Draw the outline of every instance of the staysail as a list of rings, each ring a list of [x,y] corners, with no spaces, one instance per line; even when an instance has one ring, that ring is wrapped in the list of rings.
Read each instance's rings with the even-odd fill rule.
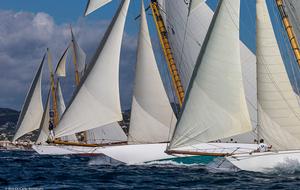
[[[122,120],[119,92],[119,68],[121,44],[126,16],[130,0],[123,0],[116,14],[107,30],[101,43],[79,86],[71,102],[71,103],[62,117],[58,127],[55,128],[56,137],[64,136],[106,125],[114,122]]]
[[[89,0],[86,8],[85,11],[84,15],[86,16],[91,13],[103,6],[112,1],[110,0]]]
[[[283,1],[286,8],[287,13],[289,18],[291,22],[295,33],[298,40],[298,45],[300,42],[300,23],[300,11],[299,13],[300,7],[300,1],[298,0],[287,0]]]
[[[176,122],[176,118],[173,112],[163,85],[152,48],[143,2],[142,0],[141,17],[141,23],[137,50],[137,58],[135,82],[130,123],[128,139],[128,143],[149,143],[166,142],[169,140],[170,128],[173,128]]]
[[[37,139],[35,143],[37,144],[41,143],[45,143],[47,140],[49,136],[49,130],[50,112],[50,102],[51,88],[48,93],[47,99],[46,102],[46,106],[44,110],[44,111],[40,125],[39,130],[39,134]]]
[[[41,90],[42,70],[45,58],[45,54],[34,78],[29,91],[26,97],[25,102],[22,108],[17,124],[17,131],[14,136],[13,141],[15,141],[19,138],[27,133],[28,133],[39,128],[43,113],[43,109],[42,98]]]
[[[191,81],[189,85],[182,113],[178,122],[170,144],[169,149],[220,139],[247,132],[252,130],[249,112],[247,107],[240,55],[239,22],[240,0],[221,0],[216,11],[200,53]]]
[[[257,0],[257,59],[258,93],[258,100],[259,104],[258,108],[259,116],[259,135],[263,138],[276,149],[289,149],[300,148],[300,109],[296,94],[294,92],[289,79],[287,73],[279,48],[272,25],[266,1],[262,0]]]
[[[71,44],[73,55],[73,61],[75,66],[76,72],[78,72],[79,77],[81,78],[83,75],[85,68],[86,64],[85,63],[86,59],[86,55],[85,53],[79,45],[76,40],[73,33],[72,29],[71,28],[71,32],[72,40]]]
[[[57,109],[59,117],[60,118],[61,118],[66,108],[62,92],[61,87],[59,80],[57,82],[56,89],[57,105]],[[72,135],[65,136],[61,138],[61,140],[66,141],[76,142],[78,141],[75,134],[70,134]]]

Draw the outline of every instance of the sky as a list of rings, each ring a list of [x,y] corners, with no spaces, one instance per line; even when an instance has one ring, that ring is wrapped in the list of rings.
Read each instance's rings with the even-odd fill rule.
[[[121,0],[114,0],[110,3],[86,17],[82,17],[86,6],[87,0],[29,0],[24,1],[16,0],[0,0],[0,7],[0,100],[0,107],[5,107],[20,110],[22,106],[31,82],[46,50],[49,47],[52,52],[54,66],[70,41],[70,25],[72,25],[75,36],[79,44],[86,53],[88,63],[93,55],[102,37]],[[120,70],[120,86],[122,106],[123,110],[130,108],[134,75],[136,56],[137,35],[139,28],[139,22],[133,18],[139,15],[140,0],[132,0],[129,9],[122,46]],[[241,20],[240,27],[241,29],[240,38],[254,54],[256,50],[255,43],[255,0],[241,0]],[[74,77],[72,64],[68,64],[68,73],[69,77],[61,80],[63,93],[67,101],[70,98],[75,87],[74,82]],[[153,46],[159,66],[165,62],[161,59],[161,55],[159,40],[157,36],[152,18],[148,15],[148,22]],[[45,100],[47,90],[49,87],[49,76],[47,67],[44,67],[43,86],[43,96]],[[216,9],[218,0],[208,0],[207,3],[212,10]],[[145,6],[148,6],[150,0],[145,0]],[[276,14],[272,15],[273,21],[276,19]]]

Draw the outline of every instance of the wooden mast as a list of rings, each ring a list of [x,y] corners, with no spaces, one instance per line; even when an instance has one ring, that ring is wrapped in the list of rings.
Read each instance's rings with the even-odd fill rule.
[[[72,29],[71,25],[70,24],[71,35],[71,39],[72,39],[71,43],[73,50],[73,62],[75,69],[75,83],[77,87],[79,86],[80,82],[80,78],[79,74],[77,61],[78,53],[76,50],[75,43],[75,39]],[[84,142],[87,143],[87,132],[86,131],[82,132],[82,133],[84,137]]]
[[[56,91],[54,75],[52,65],[52,59],[51,54],[49,49],[47,49],[48,64],[50,73],[51,90],[52,98],[52,107],[54,114],[53,118],[54,120],[54,126],[55,128],[58,124],[59,119],[58,121],[57,103],[56,92]]]
[[[283,2],[282,0],[276,0],[276,2],[278,9],[280,13],[281,18],[286,31],[292,48],[296,59],[299,66],[300,66],[300,54],[299,45],[297,41],[297,39],[293,30],[293,28],[291,24],[290,23],[288,16],[285,11],[284,9]]]
[[[163,51],[165,56],[169,71],[171,75],[171,76],[178,100],[181,108],[185,94],[181,81],[178,70],[176,66],[168,39],[166,27],[165,26],[161,15],[159,10],[157,1],[155,0],[151,0],[150,6],[152,11],[153,17],[154,22],[155,22],[158,34]]]

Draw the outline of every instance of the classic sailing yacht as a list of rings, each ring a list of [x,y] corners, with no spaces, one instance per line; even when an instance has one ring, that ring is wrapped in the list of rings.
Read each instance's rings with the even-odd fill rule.
[[[182,112],[179,118],[170,143],[167,148],[167,153],[176,156],[185,155],[190,157],[197,156],[196,163],[203,163],[203,156],[207,155],[214,156],[226,156],[228,160],[241,169],[259,171],[272,168],[289,159],[300,160],[298,137],[300,124],[298,96],[294,92],[289,80],[279,48],[279,43],[275,36],[274,27],[271,22],[270,15],[267,4],[274,6],[274,1],[257,0],[257,65],[254,69],[257,79],[257,96],[253,98],[253,92],[250,101],[245,82],[247,78],[243,72],[249,72],[243,68],[241,56],[242,47],[239,40],[239,22],[240,0],[220,0],[211,23],[198,58],[188,87]],[[100,150],[106,155],[126,163],[135,163],[149,161],[154,158],[153,154],[158,155],[162,150],[146,145],[139,149],[128,146],[120,147],[106,147]],[[230,137],[242,135],[254,131],[258,139],[263,138],[268,144],[272,144],[275,151],[249,154],[258,148],[251,140],[243,144],[239,143],[205,143]],[[298,62],[300,57],[298,46],[282,6],[282,1],[276,1]],[[249,113],[256,109],[250,109],[249,102],[255,98],[257,103],[256,111],[258,122],[254,128],[251,118],[253,114]],[[149,154],[140,149],[151,150]],[[161,159],[165,159],[164,155],[159,155]]]
[[[95,144],[63,143],[60,141],[55,140],[53,145],[39,145],[33,147],[39,154],[64,154],[93,153],[95,148],[106,144],[123,143],[127,138],[124,132],[118,124],[117,122],[122,120],[122,117],[119,94],[119,70],[120,52],[124,26],[129,3],[129,1],[124,1],[121,5],[112,21],[103,38],[95,55],[82,78],[70,104],[67,108],[55,129],[56,138],[60,138],[65,136],[72,135],[79,132],[88,131],[86,134],[96,139],[96,143],[101,141],[101,144]],[[86,138],[91,140],[87,143],[91,143],[92,138]],[[54,144],[62,144],[59,146]],[[64,145],[72,145],[67,147]]]

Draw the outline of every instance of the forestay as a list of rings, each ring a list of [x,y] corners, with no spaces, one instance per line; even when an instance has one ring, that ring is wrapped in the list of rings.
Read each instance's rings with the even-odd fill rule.
[[[289,149],[300,148],[300,108],[297,99],[297,97],[293,90],[287,74],[274,32],[271,21],[266,2],[263,0],[257,0],[257,61],[258,79],[259,125],[259,134],[263,138],[276,149]]]
[[[191,81],[189,85],[182,113],[178,122],[169,148],[173,148],[196,144],[200,142],[207,142],[232,136],[247,132],[252,130],[249,112],[247,107],[240,55],[239,24],[239,20],[240,0],[224,0],[220,1],[199,56],[197,62]]]
[[[14,136],[13,141],[15,141],[22,136],[30,132],[39,128],[43,113],[43,109],[42,98],[41,90],[42,70],[45,58],[45,54],[32,83],[29,91],[26,97],[25,102],[22,108],[17,124],[17,131]]]
[[[64,136],[106,125],[114,122],[122,120],[119,92],[119,68],[121,44],[125,21],[130,0],[123,0],[116,14],[106,32],[100,45],[79,86],[71,102],[71,103],[62,117],[58,127],[55,128],[56,137]]]
[[[173,128],[176,122],[176,118],[173,112],[163,85],[152,48],[143,2],[142,0],[141,17],[140,16],[141,22],[137,51],[137,59],[134,91],[132,103],[132,107],[129,131],[128,140],[129,143],[148,143],[167,142],[169,139],[170,129]]]
[[[86,8],[85,11],[84,15],[86,16],[91,13],[103,6],[112,1],[110,0],[89,0]]]

